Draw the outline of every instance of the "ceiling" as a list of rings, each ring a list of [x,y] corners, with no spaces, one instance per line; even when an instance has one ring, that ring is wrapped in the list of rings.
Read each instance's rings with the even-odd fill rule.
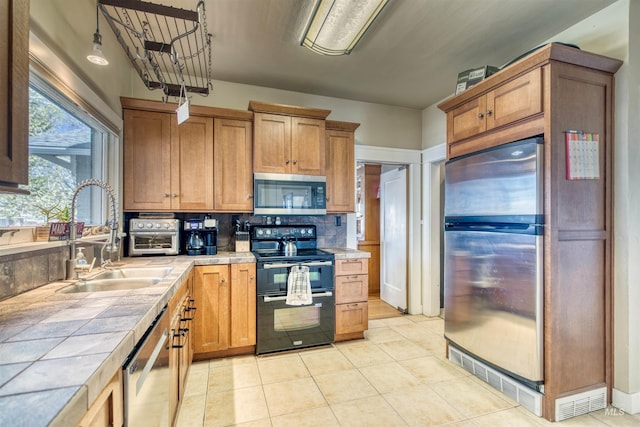
[[[454,92],[457,75],[460,71],[484,65],[500,66],[614,2],[616,0],[392,0],[351,54],[343,56],[321,56],[299,45],[306,20],[315,0],[205,0],[208,30],[213,36],[213,79],[333,97],[419,109],[432,105]],[[197,0],[146,0],[192,10],[196,9]]]

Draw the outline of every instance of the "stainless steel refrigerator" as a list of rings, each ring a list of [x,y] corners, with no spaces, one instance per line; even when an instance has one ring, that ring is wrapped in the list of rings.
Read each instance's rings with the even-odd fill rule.
[[[543,203],[543,141],[540,136],[508,144],[451,160],[445,165],[445,246],[444,301],[445,335],[452,345],[477,359],[536,389],[543,381],[543,234],[544,226]]]

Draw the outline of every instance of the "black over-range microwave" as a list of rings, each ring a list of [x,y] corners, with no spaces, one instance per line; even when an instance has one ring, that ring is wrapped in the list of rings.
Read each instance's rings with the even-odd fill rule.
[[[326,215],[326,176],[264,173],[254,173],[254,215]]]

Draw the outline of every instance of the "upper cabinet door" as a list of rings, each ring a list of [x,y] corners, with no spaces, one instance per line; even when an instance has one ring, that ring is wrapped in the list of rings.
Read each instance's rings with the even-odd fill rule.
[[[18,184],[28,184],[28,137],[29,115],[28,101],[29,63],[28,55],[29,47],[29,0],[0,0],[0,157],[0,190],[7,192],[25,192],[18,189]]]
[[[171,126],[176,129],[172,132],[171,177],[171,187],[172,209],[186,211],[200,211],[213,209],[213,118],[207,117],[192,116],[185,122],[178,126],[176,117],[172,115]]]
[[[291,155],[291,173],[296,174],[325,176],[325,168],[325,120],[296,117],[292,117]]]
[[[327,212],[346,213],[355,211],[355,176],[354,133],[352,132],[328,129],[326,132],[327,136],[326,158],[327,162]]]
[[[252,123],[248,121],[216,118],[214,122],[214,168],[215,172],[214,191],[215,196],[214,205],[215,211],[248,212],[253,211],[253,176],[252,172],[253,164]]]
[[[124,109],[123,113],[124,117],[124,151],[123,155],[124,171],[124,210],[152,210],[157,211],[170,210],[172,205],[171,180],[171,136],[172,128],[171,124],[172,114]]]
[[[273,173],[290,173],[291,153],[291,117],[280,115],[260,113],[255,113],[254,118],[254,172]]]

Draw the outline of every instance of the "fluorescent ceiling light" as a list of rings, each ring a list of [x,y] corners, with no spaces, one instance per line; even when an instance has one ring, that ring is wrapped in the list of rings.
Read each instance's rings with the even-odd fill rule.
[[[313,51],[325,55],[344,55],[350,53],[385,6],[389,0],[319,0],[310,19],[300,44]]]

